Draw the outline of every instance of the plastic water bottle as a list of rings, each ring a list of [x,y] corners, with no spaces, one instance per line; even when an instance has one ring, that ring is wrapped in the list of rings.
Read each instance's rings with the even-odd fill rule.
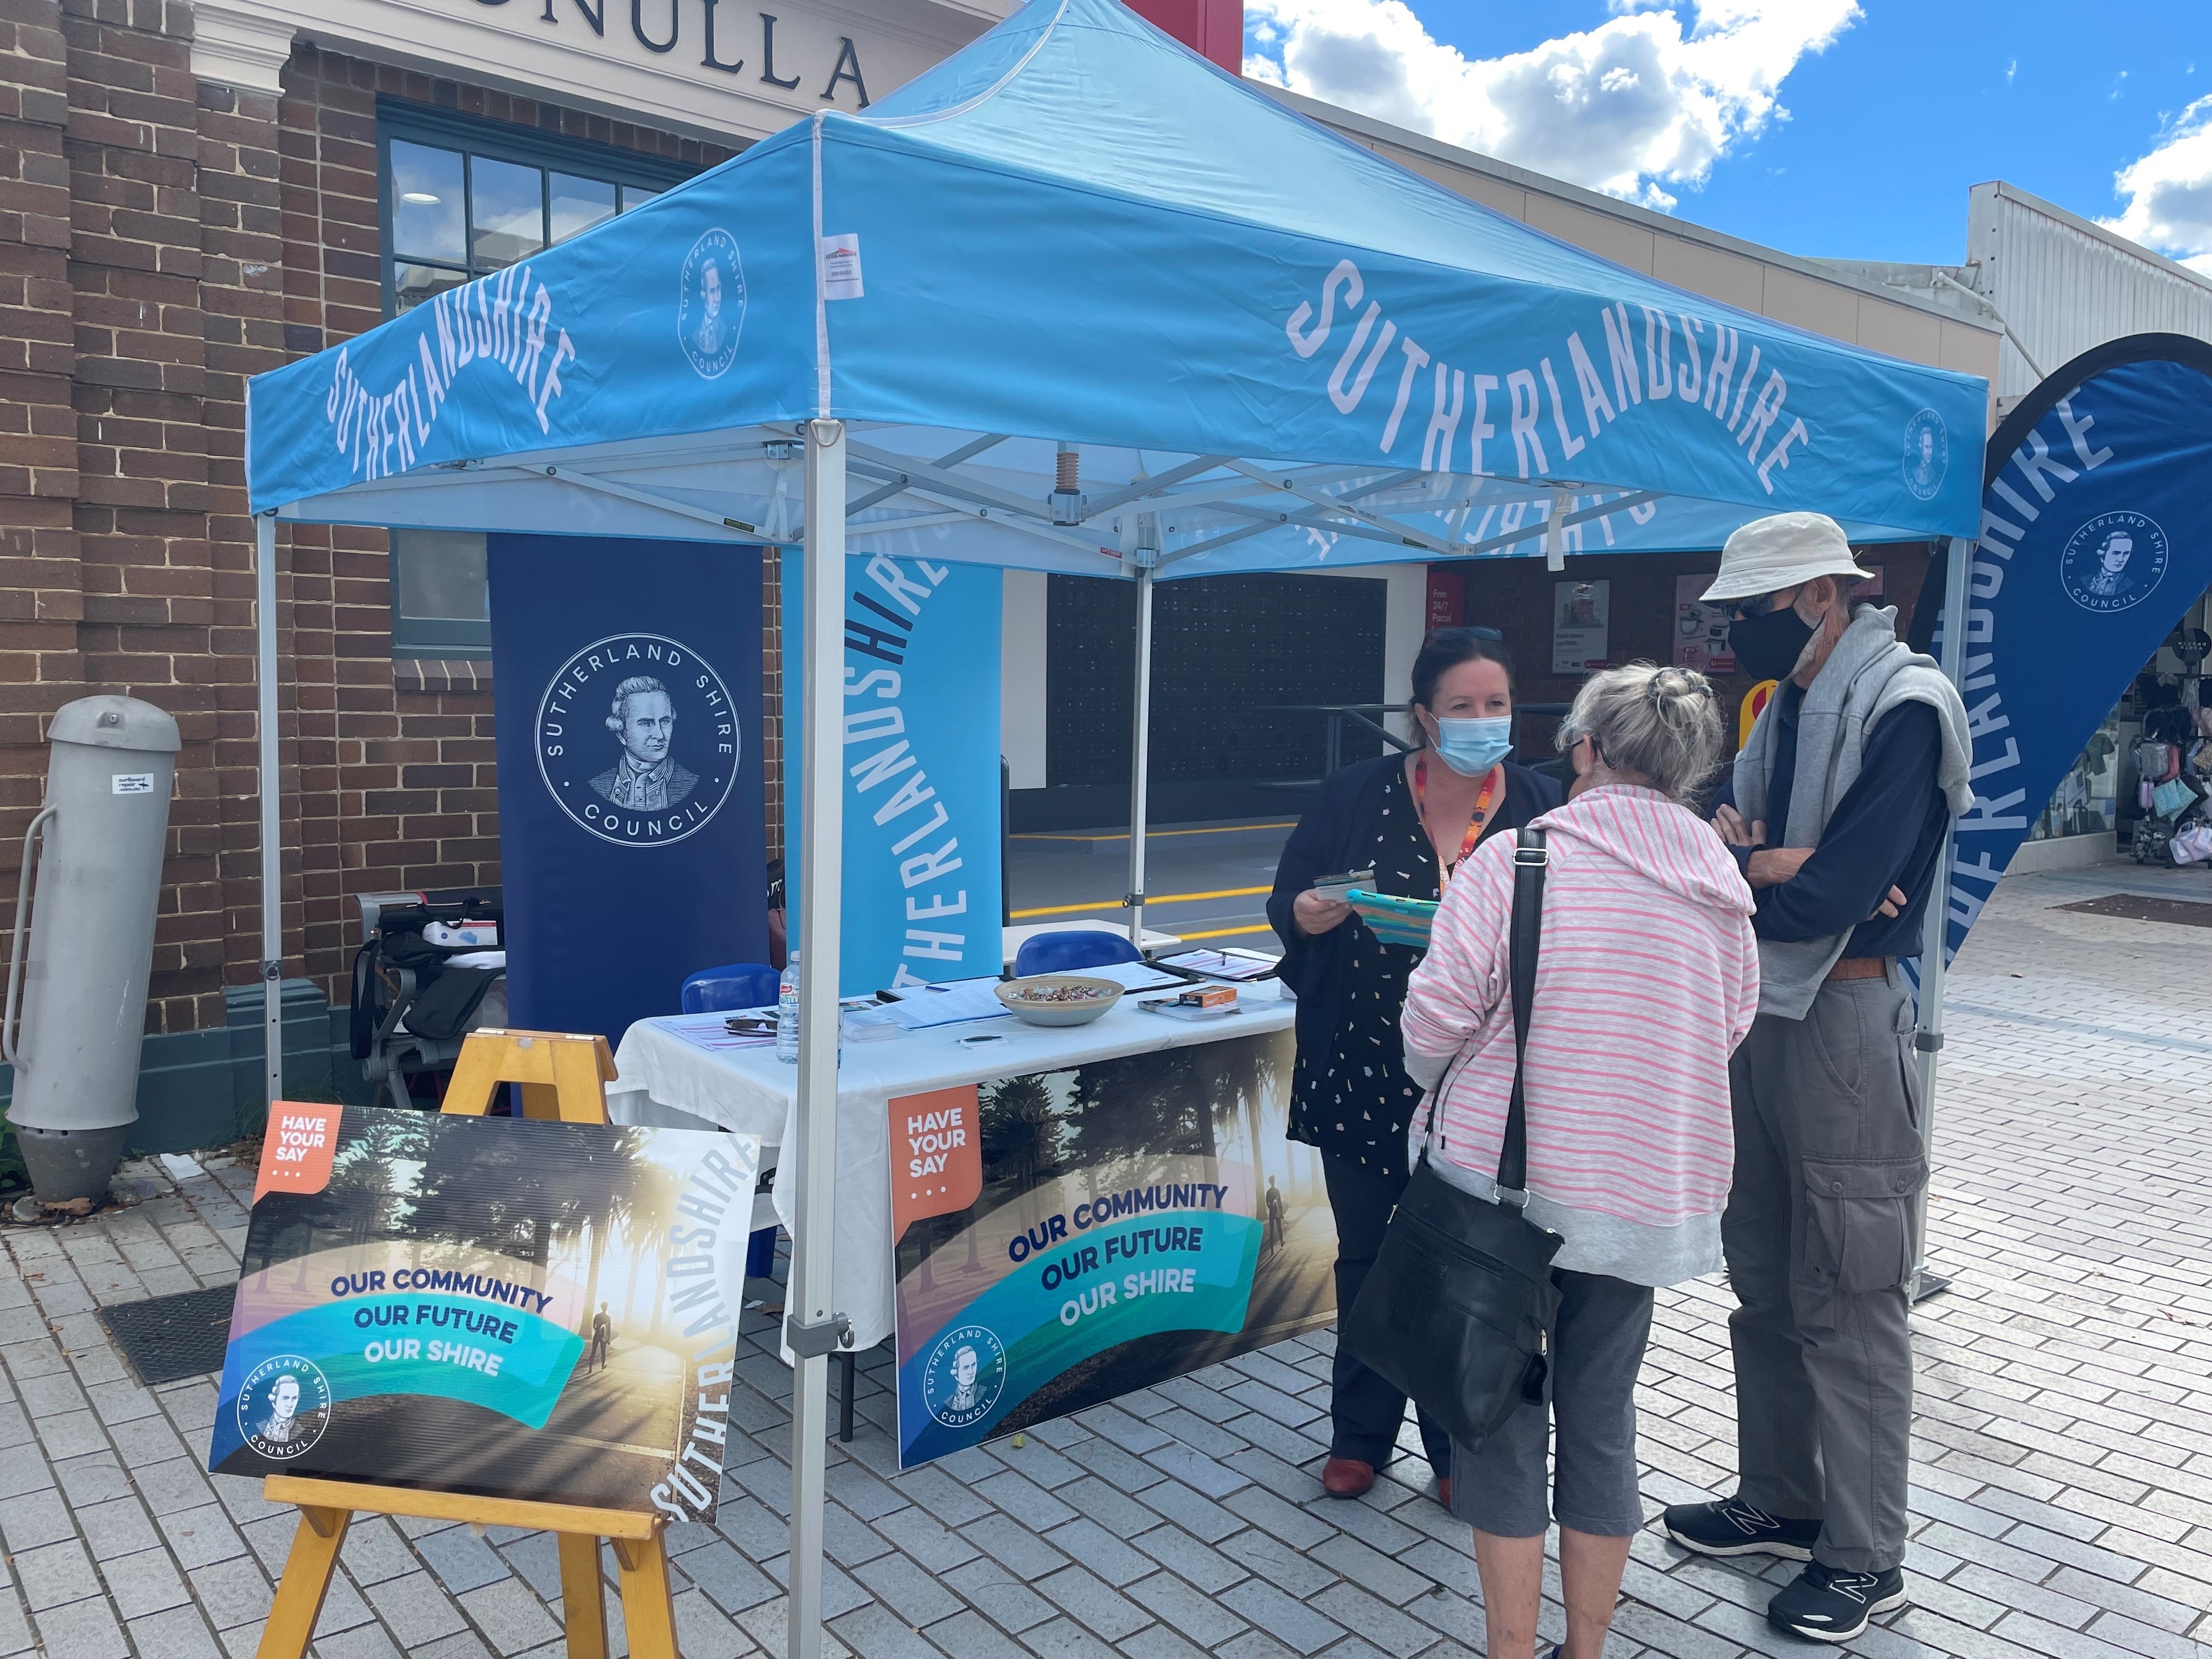
[[[799,1051],[799,953],[795,950],[790,952],[779,984],[775,1047],[778,1059],[785,1063],[797,1065]]]

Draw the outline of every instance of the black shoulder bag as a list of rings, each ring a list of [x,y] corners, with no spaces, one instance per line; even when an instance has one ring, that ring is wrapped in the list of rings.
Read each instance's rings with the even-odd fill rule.
[[[1496,1177],[1499,1201],[1490,1203],[1451,1185],[1429,1166],[1443,1083],[1430,1098],[1430,1118],[1421,1152],[1359,1294],[1340,1321],[1340,1340],[1462,1444],[1477,1446],[1522,1402],[1542,1400],[1550,1295],[1550,1263],[1564,1241],[1527,1219],[1525,1054],[1540,936],[1542,891],[1548,859],[1542,831],[1519,830],[1509,945],[1516,1062],[1507,1123]]]

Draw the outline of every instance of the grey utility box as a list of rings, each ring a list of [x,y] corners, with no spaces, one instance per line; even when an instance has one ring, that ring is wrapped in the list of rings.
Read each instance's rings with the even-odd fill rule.
[[[141,1046],[179,732],[173,716],[149,703],[121,696],[98,696],[66,703],[52,718],[45,805],[26,834],[0,1049],[15,1069],[9,1117],[37,1196],[48,1203],[104,1198],[137,1112]]]

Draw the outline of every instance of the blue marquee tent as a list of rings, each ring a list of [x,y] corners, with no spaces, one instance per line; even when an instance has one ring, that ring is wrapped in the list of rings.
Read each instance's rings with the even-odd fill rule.
[[[840,844],[841,580],[846,549],[1138,580],[1140,589],[1134,892],[1141,893],[1145,656],[1155,579],[1432,559],[1714,548],[1747,519],[1794,507],[1830,512],[1863,541],[1972,537],[1978,524],[1986,387],[1977,379],[1882,356],[1722,305],[1595,257],[1456,196],[1287,110],[1106,0],[1036,1],[863,116],[827,110],[626,216],[250,384],[248,475],[259,536],[265,973],[279,972],[273,539],[283,520],[798,544],[805,548],[803,848],[813,869]],[[805,977],[799,1213],[787,1334],[799,1358],[795,1418],[792,1651],[818,1651],[839,894],[830,881],[804,884],[798,933]]]

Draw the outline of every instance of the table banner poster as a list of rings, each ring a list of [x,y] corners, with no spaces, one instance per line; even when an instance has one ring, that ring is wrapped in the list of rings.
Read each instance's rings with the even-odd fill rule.
[[[877,554],[848,556],[845,588],[842,732],[845,764],[840,971],[841,995],[997,974],[1002,969],[1000,691],[1003,574],[1000,569]],[[797,688],[803,684],[803,561],[799,549],[785,549],[781,582],[786,701],[786,839],[789,910],[795,918],[802,869],[801,767]]]
[[[891,1099],[890,1121],[900,1466],[906,1468],[1030,1425],[1061,1417],[1329,1322],[1334,1316],[1335,1235],[1317,1152],[1285,1138],[1294,1039],[1281,1032],[1201,1043]]]
[[[1553,673],[1560,675],[1582,673],[1607,666],[1609,579],[1589,581],[1560,581],[1554,584],[1553,642]]]
[[[493,534],[488,544],[509,1023],[519,1028],[602,1034],[616,1044],[632,1020],[678,1011],[683,979],[702,968],[768,960],[761,550],[736,544]]]
[[[711,1521],[719,1495],[759,1144],[756,1138],[710,1132],[431,1114],[392,1109],[280,1103],[271,1110],[250,1219],[207,1462],[211,1472],[252,1476],[279,1473],[445,1492],[664,1513],[677,1521]]]

